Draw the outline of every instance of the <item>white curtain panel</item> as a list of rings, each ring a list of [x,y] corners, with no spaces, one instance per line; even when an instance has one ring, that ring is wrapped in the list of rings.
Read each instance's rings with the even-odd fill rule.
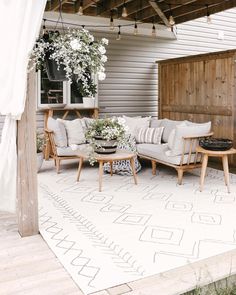
[[[1,38],[0,55],[0,114],[6,116],[0,145],[0,210],[14,212],[16,205],[16,177],[17,165],[16,142],[16,121],[20,119],[24,110],[27,82],[27,70],[29,54],[33,47],[39,32],[44,10],[47,0],[0,0],[0,34]]]

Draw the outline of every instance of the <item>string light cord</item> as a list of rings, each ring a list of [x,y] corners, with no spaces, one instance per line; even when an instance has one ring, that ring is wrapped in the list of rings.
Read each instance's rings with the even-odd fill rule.
[[[111,26],[109,25],[87,25],[74,23],[68,22],[63,21],[63,22],[64,25],[68,25],[85,28],[85,27],[90,28],[108,28]],[[135,24],[135,22],[132,22],[134,23],[119,25],[115,25],[113,26],[117,28],[122,27],[133,27]],[[58,20],[52,20],[44,18],[45,22],[58,23]],[[146,24],[147,23],[140,22],[136,22],[136,24]]]

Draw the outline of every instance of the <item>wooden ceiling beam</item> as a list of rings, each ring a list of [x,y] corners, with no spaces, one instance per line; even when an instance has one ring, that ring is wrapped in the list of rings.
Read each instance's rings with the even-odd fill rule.
[[[182,15],[180,10],[178,12],[175,18],[175,16],[174,16],[176,23],[176,24],[181,23],[195,19],[205,16],[206,16],[206,7],[203,7],[203,8],[196,10],[193,12],[189,10],[187,13],[182,12]],[[230,8],[236,7],[236,0],[225,0],[225,1],[223,4],[222,2],[217,4],[209,4],[209,12],[210,14],[214,14]]]
[[[150,0],[149,2],[150,4],[157,14],[162,20],[164,24],[168,27],[170,26],[169,21],[163,12],[160,8],[158,4],[157,4],[155,0]]]
[[[119,7],[123,6],[124,2],[124,0],[104,0],[101,4],[100,8],[99,9],[99,14],[100,16],[104,16],[109,14],[110,16],[110,10],[114,10],[119,8]],[[130,3],[128,2],[132,2],[134,0],[126,0],[126,6]],[[134,2],[138,2],[135,0],[134,1]]]
[[[58,0],[54,0],[51,5],[50,10],[53,11],[57,11],[60,7],[60,1]],[[61,0],[61,5],[65,4],[67,1],[68,0]]]

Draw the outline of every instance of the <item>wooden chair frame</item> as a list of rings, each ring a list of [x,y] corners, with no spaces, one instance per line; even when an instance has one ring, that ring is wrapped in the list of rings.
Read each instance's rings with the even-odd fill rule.
[[[60,164],[62,160],[76,159],[80,159],[79,158],[78,156],[60,156],[57,154],[57,150],[54,138],[54,132],[52,130],[46,129],[45,130],[46,140],[49,141],[50,146],[50,150],[49,153],[50,157],[54,159],[54,161],[56,168],[56,172],[59,173],[60,169]]]
[[[177,165],[160,160],[145,155],[139,154],[137,155],[141,158],[151,160],[152,166],[152,174],[156,176],[156,164],[158,163],[169,166],[175,168],[178,174],[178,184],[181,185],[182,183],[183,177],[183,173],[190,170],[201,167],[202,165],[202,156],[201,154],[199,162],[198,160],[198,153],[194,152],[191,151],[198,146],[200,138],[201,139],[208,138],[212,136],[213,134],[212,132],[203,136],[191,136],[183,137],[183,150],[181,156],[180,165]],[[188,163],[184,164],[184,159],[187,155],[187,162]],[[189,152],[186,153],[186,147],[189,146]],[[194,162],[191,163],[191,160],[194,156]]]

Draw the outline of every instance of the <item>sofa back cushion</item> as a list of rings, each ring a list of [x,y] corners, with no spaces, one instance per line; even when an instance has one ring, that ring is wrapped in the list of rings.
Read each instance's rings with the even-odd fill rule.
[[[185,121],[178,121],[170,120],[165,118],[165,119],[162,120],[161,125],[163,127],[164,127],[162,138],[163,142],[167,143],[169,138],[169,136],[172,130],[176,128],[175,127],[183,123]]]
[[[86,142],[84,126],[84,121],[83,119],[67,120],[57,119],[64,124],[66,130],[68,143],[69,146],[76,144],[82,144]]]
[[[139,143],[144,143],[157,144],[161,144],[161,140],[163,131],[163,127],[158,127],[160,128],[140,128],[138,131],[136,138],[136,142]]]
[[[198,124],[194,123],[189,126],[178,126],[175,128],[175,132],[173,141],[172,146],[168,144],[168,145],[170,149],[165,153],[169,156],[174,156],[181,155],[183,151],[183,145],[184,141],[183,137],[194,136],[204,136],[208,134],[210,132],[211,128],[211,122],[206,122],[208,123]],[[188,143],[185,148],[185,153],[188,153],[190,150],[190,141],[188,141]],[[192,146],[192,152],[194,153],[196,150],[196,145]]]
[[[65,127],[63,123],[51,117],[49,117],[47,123],[47,128],[50,130],[54,132],[54,137],[55,145],[58,147],[67,147],[67,136]]]
[[[129,129],[128,131],[132,136],[136,137],[138,132],[138,129],[143,128],[148,128],[149,126],[151,117],[131,117],[123,116],[123,117],[125,120],[125,124],[128,128]]]
[[[150,123],[150,128],[157,128],[162,127],[162,125],[163,119],[161,119],[151,118]]]

